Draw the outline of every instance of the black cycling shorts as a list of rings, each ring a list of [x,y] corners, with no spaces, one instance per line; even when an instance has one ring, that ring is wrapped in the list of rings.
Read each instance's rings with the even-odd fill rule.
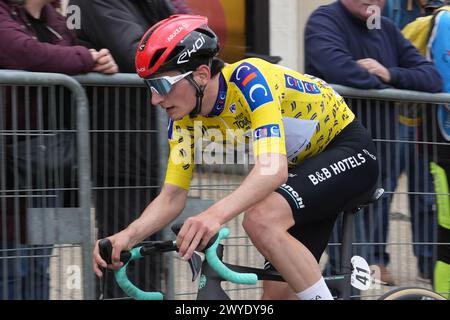
[[[349,209],[369,200],[376,186],[379,171],[375,146],[367,130],[357,121],[353,121],[330,143],[324,151],[306,160],[302,163],[289,170],[289,177],[286,183],[278,188],[276,192],[283,196],[289,203],[293,213],[295,225],[288,231],[312,252],[318,262],[327,245],[338,214],[345,209]],[[271,268],[270,264],[266,262],[266,268]]]

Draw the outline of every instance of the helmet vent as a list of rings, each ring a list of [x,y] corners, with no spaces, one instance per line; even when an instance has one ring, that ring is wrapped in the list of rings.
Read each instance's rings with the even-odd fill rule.
[[[203,28],[201,30],[200,28],[198,29],[194,30],[200,33],[204,34],[210,38],[213,39],[217,36],[216,35],[209,31]]]
[[[139,45],[139,50],[142,51],[144,50],[147,43],[150,37],[153,33],[158,27],[161,23],[160,22],[156,24],[147,32],[147,33],[145,37],[141,43],[140,47]]]
[[[172,60],[172,59],[180,54],[184,49],[182,46],[178,46],[174,48],[168,57],[167,60],[168,61]]]
[[[155,52],[155,54],[153,56],[152,60],[150,61],[149,68],[152,68],[156,63],[161,56],[164,52],[166,49],[167,48],[162,48]]]

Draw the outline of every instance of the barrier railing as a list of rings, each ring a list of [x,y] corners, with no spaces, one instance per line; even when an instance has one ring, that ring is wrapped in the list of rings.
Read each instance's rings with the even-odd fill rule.
[[[167,115],[161,109],[150,107],[150,96],[141,79],[135,74],[117,74],[108,76],[99,74],[88,74],[74,77],[85,89],[90,102],[90,135],[93,160],[92,164],[93,202],[98,229],[98,237],[106,237],[124,228],[136,218],[156,195],[164,178],[167,155]],[[170,289],[174,286],[167,283],[173,279],[171,264],[173,259],[149,257],[145,262],[137,265],[130,273],[131,277],[140,287],[157,292],[162,287]],[[123,297],[123,291],[114,283],[114,277],[109,276],[104,299]],[[166,237],[165,231],[151,238]]]
[[[91,196],[90,159],[88,131],[88,102],[85,92],[78,82],[68,76],[57,74],[23,72],[19,71],[0,71],[0,162],[1,242],[2,246],[0,261],[1,276],[0,295],[3,299],[32,299],[61,298],[65,289],[78,291],[77,298],[94,299],[94,278],[92,274],[90,253],[93,245],[90,210]],[[50,284],[47,272],[50,257],[60,258],[53,264],[60,265],[58,275]],[[75,263],[81,259],[71,260],[74,265],[68,265],[63,256],[67,258],[67,254],[81,254],[82,265]],[[76,253],[68,253],[66,248],[81,244],[81,249]],[[57,286],[52,296],[49,291],[50,286]],[[69,181],[65,180],[65,168],[69,171]],[[70,107],[63,101],[68,93]],[[68,128],[65,120],[70,119]],[[67,266],[64,274],[62,265]]]

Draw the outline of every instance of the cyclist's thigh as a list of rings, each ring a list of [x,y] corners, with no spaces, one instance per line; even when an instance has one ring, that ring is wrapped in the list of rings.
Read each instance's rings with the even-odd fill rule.
[[[246,219],[255,221],[271,227],[274,227],[278,229],[287,230],[295,224],[295,221],[292,215],[292,210],[290,205],[283,196],[276,192],[273,192],[266,197],[249,210],[246,211]]]
[[[318,263],[329,241],[330,235],[333,229],[337,214],[333,215],[330,214],[327,218],[316,222],[312,222],[304,224],[296,224],[287,231],[306,247],[313,255]],[[288,296],[289,288],[285,288],[279,284],[269,282],[267,287],[276,292],[280,293],[284,292],[281,296]],[[270,262],[266,260],[265,265],[265,269],[274,269]]]
[[[327,246],[335,223],[338,213],[332,214],[330,213],[325,219],[314,222],[303,224],[296,224],[289,229],[289,233],[299,241],[312,253],[318,263],[321,257]]]

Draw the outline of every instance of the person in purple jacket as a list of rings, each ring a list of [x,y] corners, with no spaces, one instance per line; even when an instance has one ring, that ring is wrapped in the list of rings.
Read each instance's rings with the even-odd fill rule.
[[[76,45],[76,36],[67,28],[65,18],[55,10],[59,2],[54,0],[0,0],[0,43],[5,44],[0,51],[0,69],[13,69],[40,72],[48,72],[63,73],[71,75],[93,71],[105,73],[114,73],[118,71],[117,65],[107,49],[97,51]]]
[[[107,49],[92,50],[76,45],[75,35],[67,28],[65,18],[56,11],[59,1],[49,0],[0,0],[0,69],[26,70],[24,71],[61,73],[72,75],[89,72],[98,72],[109,74],[117,72],[119,68]],[[62,202],[66,202],[66,192],[57,203],[49,203],[48,197],[18,198],[0,199],[0,256],[7,254],[10,258],[0,260],[0,299],[49,299],[49,278],[48,271],[51,249],[39,249],[27,244],[25,228],[26,223],[25,214],[27,207],[35,207],[60,206]],[[24,87],[16,87],[16,105],[12,103],[12,88],[4,87],[2,93],[1,109],[2,129],[33,130],[39,128],[36,106],[38,98],[35,88],[28,88],[29,108],[26,107]],[[19,135],[16,141],[7,136],[3,139],[0,152],[6,161],[6,176],[0,176],[2,188],[13,190],[16,181],[26,180],[22,175],[32,180],[32,189],[37,189],[35,174],[38,170],[33,166],[31,172],[22,167],[18,171],[8,170],[25,158],[31,164],[30,154],[22,154],[17,144],[25,143],[25,137]],[[28,137],[26,141],[31,151],[46,142],[37,143],[37,139]],[[42,88],[43,110],[48,110],[47,102],[50,97],[46,88]],[[14,154],[8,150],[15,150],[20,154]],[[18,189],[25,187],[20,181]],[[67,164],[67,168],[74,167]],[[47,164],[46,160],[41,160]]]

